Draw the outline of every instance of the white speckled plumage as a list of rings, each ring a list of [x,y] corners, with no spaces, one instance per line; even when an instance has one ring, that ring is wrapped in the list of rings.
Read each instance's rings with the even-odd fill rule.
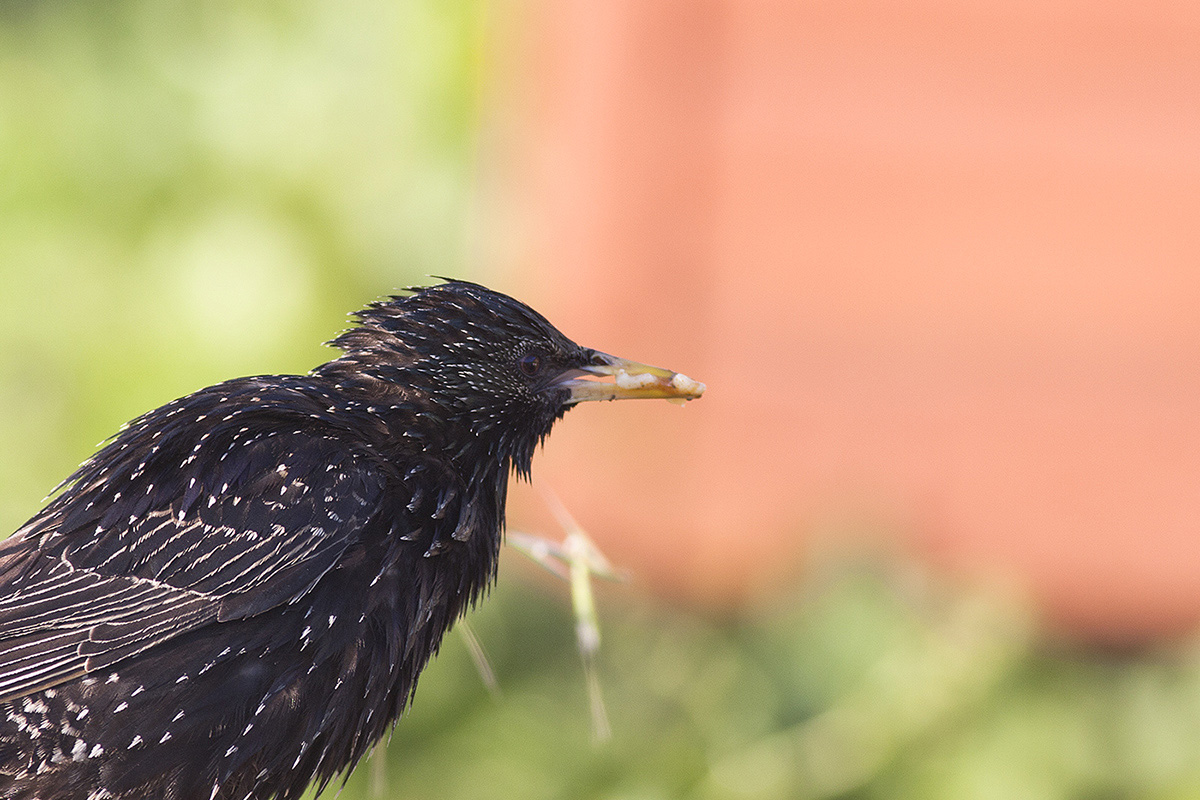
[[[333,341],[344,354],[305,376],[263,376],[228,381],[180,398],[130,423],[67,481],[61,493],[0,547],[0,797],[69,800],[230,800],[291,800],[357,762],[399,716],[444,632],[494,577],[509,471],[527,474],[533,450],[572,402],[561,381],[591,364],[596,354],[571,342],[528,306],[474,284],[451,282],[373,305],[359,314],[359,324]]]

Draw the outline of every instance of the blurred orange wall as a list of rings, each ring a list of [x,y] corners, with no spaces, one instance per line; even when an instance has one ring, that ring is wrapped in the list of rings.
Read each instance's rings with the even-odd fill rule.
[[[737,2],[610,0],[603,3],[543,1],[527,5],[496,105],[499,175],[522,238],[523,292],[579,342],[684,371],[709,383],[709,395],[686,408],[628,403],[571,412],[536,467],[616,560],[633,567],[642,584],[713,603],[738,601],[792,574],[817,532],[878,526],[941,567],[1015,581],[1034,595],[1053,623],[1082,636],[1134,640],[1196,626],[1200,615],[1200,4],[1177,2]]]

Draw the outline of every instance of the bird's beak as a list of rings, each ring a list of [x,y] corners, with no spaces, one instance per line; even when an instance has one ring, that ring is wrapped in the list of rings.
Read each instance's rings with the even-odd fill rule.
[[[705,384],[673,371],[620,358],[596,351],[589,364],[577,370],[570,370],[556,386],[570,389],[568,404],[591,401],[626,399],[664,399],[681,404],[686,401],[700,397],[706,389]],[[590,375],[615,378],[613,382],[577,377],[581,375]]]

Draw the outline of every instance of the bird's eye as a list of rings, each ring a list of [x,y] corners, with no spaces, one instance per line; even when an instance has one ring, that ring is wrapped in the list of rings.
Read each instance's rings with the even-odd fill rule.
[[[539,355],[530,353],[522,356],[519,360],[519,367],[524,374],[531,377],[535,375],[540,371],[542,364],[542,360]]]

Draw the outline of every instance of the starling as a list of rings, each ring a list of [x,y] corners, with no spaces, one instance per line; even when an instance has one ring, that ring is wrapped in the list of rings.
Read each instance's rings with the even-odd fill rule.
[[[509,473],[528,476],[533,451],[567,409],[580,401],[629,398],[692,399],[705,387],[687,377],[578,346],[527,305],[474,283],[451,281],[371,305],[357,314],[357,324],[331,342],[343,354],[306,374],[239,378],[192,393],[135,419],[72,475],[48,505],[0,546],[0,797],[48,800],[193,800],[292,799],[352,767],[392,725],[410,700],[419,674],[451,625],[496,576]]]

